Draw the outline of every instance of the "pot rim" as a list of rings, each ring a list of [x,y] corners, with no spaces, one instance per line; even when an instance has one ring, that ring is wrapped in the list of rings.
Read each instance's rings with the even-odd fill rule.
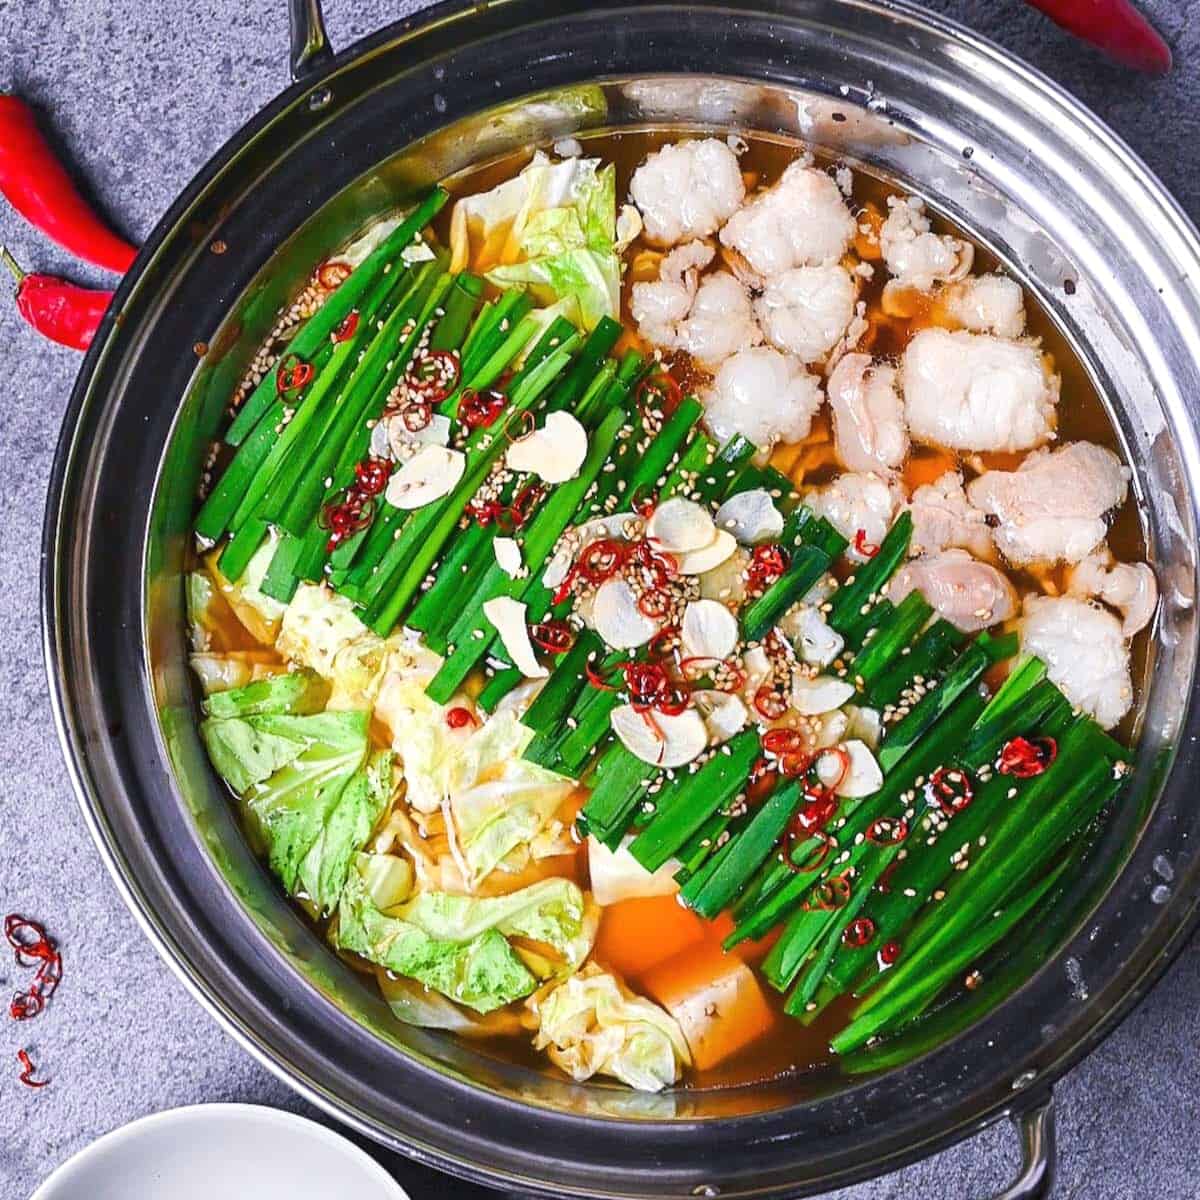
[[[60,658],[58,616],[70,565],[61,550],[65,494],[77,453],[76,432],[84,413],[102,401],[92,386],[119,329],[118,316],[144,284],[144,277],[162,246],[181,232],[197,200],[279,116],[321,89],[335,74],[394,41],[418,38],[433,24],[469,24],[478,9],[468,0],[444,0],[410,19],[397,21],[346,48],[321,70],[288,88],[240,127],[198,172],[154,228],[133,267],[122,280],[96,340],[84,360],[66,411],[51,473],[43,532],[42,633],[53,715],[71,782],[93,839],[123,900],[156,950],[188,990],[231,1036],[276,1076],[329,1115],[376,1139],[380,1130],[304,1072],[284,1059],[191,965],[142,890],[105,817],[100,793],[86,767],[86,753]],[[1200,236],[1180,206],[1134,152],[1078,100],[1046,76],[951,19],[923,10],[905,0],[838,0],[848,8],[882,10],[962,44],[1038,91],[1083,133],[1104,143],[1199,262]],[[1183,911],[1174,909],[1175,927],[1158,954],[1085,1031],[1052,1062],[1041,1066],[1037,1092],[1067,1071],[1112,1032],[1172,962],[1200,920],[1200,900]],[[955,1141],[1026,1103],[1000,1103],[938,1132],[921,1144],[881,1161],[887,1171]],[[495,1186],[498,1174],[467,1158],[457,1159],[406,1134],[403,1151],[417,1161]],[[841,1186],[880,1172],[879,1160],[839,1175],[829,1186]],[[536,0],[502,0],[502,7],[523,15],[536,7]],[[542,1182],[513,1175],[504,1177],[509,1184],[545,1190]],[[753,0],[720,6],[754,11]],[[681,1123],[638,1123],[676,1129]],[[555,1194],[582,1192],[557,1185]]]

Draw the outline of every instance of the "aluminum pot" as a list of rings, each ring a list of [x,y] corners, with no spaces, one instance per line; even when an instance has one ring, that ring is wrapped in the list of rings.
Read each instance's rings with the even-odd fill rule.
[[[45,530],[44,638],[59,730],[86,818],[123,895],[164,957],[232,1034],[311,1101],[389,1147],[466,1177],[547,1194],[646,1196],[809,1194],[891,1170],[1010,1114],[1020,1122],[1024,1163],[1008,1199],[1047,1195],[1054,1165],[1050,1085],[1115,1026],[1160,974],[1198,919],[1200,816],[1189,785],[1197,761],[1195,529],[1200,457],[1184,397],[1200,394],[1200,241],[1180,211],[1128,148],[1053,84],[961,28],[900,3],[812,0],[637,5],[574,0],[444,4],[332,56],[313,0],[293,2],[294,86],[237,133],[165,215],[120,289],[75,387],[54,469]],[[1164,598],[1147,674],[1134,785],[1084,873],[1016,958],[996,964],[981,988],[874,1054],[823,1074],[760,1087],[640,1096],[600,1084],[580,1086],[395,1021],[373,987],[327,951],[249,851],[196,737],[196,701],[187,671],[181,573],[197,482],[232,386],[281,305],[327,248],[439,178],[522,145],[601,128],[667,124],[794,135],[900,178],[982,239],[1037,292],[1092,371],[1124,441]]]

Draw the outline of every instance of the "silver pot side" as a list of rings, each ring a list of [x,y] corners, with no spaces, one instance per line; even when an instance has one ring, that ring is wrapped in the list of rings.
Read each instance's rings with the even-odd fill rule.
[[[45,643],[60,735],[88,823],[129,906],[191,990],[245,1046],[310,1098],[384,1144],[464,1175],[557,1193],[681,1196],[714,1186],[727,1196],[822,1190],[889,1169],[970,1132],[1046,1086],[1120,1020],[1194,925],[1200,872],[1193,852],[1200,821],[1188,795],[1195,727],[1195,522],[1200,456],[1186,398],[1200,393],[1200,242],[1182,214],[1137,159],[1081,107],[1042,78],[958,28],[903,6],[818,0],[765,7],[508,2],[483,9],[452,3],[372,37],[289,91],[233,139],[166,215],[122,288],[78,381],[59,447],[46,522]],[[801,139],[899,178],[981,238],[1037,293],[1091,370],[1124,441],[1165,601],[1147,674],[1134,791],[1054,923],[997,984],[904,1041],[868,1075],[832,1073],[760,1088],[641,1097],[601,1084],[580,1087],[396,1022],[374,989],[316,939],[248,849],[197,739],[195,694],[187,669],[181,574],[197,481],[231,389],[281,304],[328,248],[438,179],[521,146],[593,130],[667,125],[761,132]]]

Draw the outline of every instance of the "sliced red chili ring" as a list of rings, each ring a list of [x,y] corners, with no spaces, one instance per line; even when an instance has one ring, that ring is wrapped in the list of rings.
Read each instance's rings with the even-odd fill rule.
[[[676,410],[682,399],[682,389],[678,382],[667,372],[659,372],[643,380],[636,391],[636,400],[640,410],[644,413],[651,408],[658,408],[665,416],[669,416]]]
[[[528,484],[520,490],[514,498],[508,509],[512,523],[515,528],[520,528],[528,521],[536,504],[541,500],[543,493],[542,487],[537,484]]]
[[[597,673],[590,662],[585,666],[585,674],[590,685],[595,688],[604,691],[614,692],[618,690],[617,686],[607,681]]]
[[[909,829],[907,822],[901,818],[879,818],[871,823],[865,834],[867,840],[880,845],[893,845],[904,841],[908,835]]]
[[[876,927],[874,921],[867,917],[859,917],[850,922],[843,932],[842,939],[847,946],[854,947],[864,947],[875,937]]]
[[[336,344],[350,340],[356,334],[360,321],[360,315],[358,310],[351,310],[330,336],[332,341]]]
[[[779,692],[767,685],[763,685],[756,691],[753,701],[754,706],[758,713],[766,720],[776,720],[782,717],[788,710],[788,702]]]
[[[867,541],[866,530],[861,528],[856,531],[853,541],[853,548],[857,553],[866,558],[872,558],[878,554],[880,548],[878,544]]]
[[[400,416],[406,429],[412,433],[417,433],[429,426],[432,420],[432,406],[422,402],[412,402],[405,405],[400,411]]]
[[[786,866],[795,874],[805,874],[818,870],[826,861],[836,844],[833,838],[823,831],[817,831],[808,837],[797,840],[790,832],[786,835],[788,849],[783,860]],[[819,843],[809,857],[797,864],[791,856],[797,843],[815,838]]]
[[[833,757],[838,760],[840,768],[836,779],[829,781],[819,778],[819,784],[822,789],[833,793],[841,784],[845,778],[850,768],[850,755],[842,746],[823,748],[814,758],[814,765],[817,769],[819,777],[820,771],[819,764],[826,758]]]
[[[531,437],[536,428],[536,421],[534,415],[526,409],[516,414],[505,424],[505,435],[509,441],[515,443],[524,441]],[[514,433],[514,426],[518,427]]]
[[[822,830],[836,816],[838,809],[837,797],[829,796],[816,796],[807,800],[794,815],[791,820],[791,827],[798,838],[802,840]]]
[[[580,550],[575,569],[591,583],[598,584],[612,577],[627,561],[629,552],[626,544],[615,539],[603,538],[589,543]]]
[[[509,402],[506,394],[498,390],[487,390],[479,392],[469,390],[463,393],[458,406],[457,419],[469,428],[489,427],[494,423]]]
[[[277,391],[280,395],[297,390],[307,385],[313,379],[314,371],[312,365],[302,360],[293,353],[285,355],[280,361],[276,373],[276,383]]]
[[[533,625],[530,629],[530,638],[536,645],[553,654],[564,654],[573,647],[577,634],[565,620],[551,619]]]
[[[317,271],[317,280],[320,287],[328,291],[336,290],[352,274],[352,268],[347,262],[331,260],[321,264]]]
[[[385,490],[392,470],[391,461],[381,458],[370,457],[355,465],[356,487],[368,496],[376,496]]]
[[[762,741],[763,750],[778,756],[803,750],[805,746],[805,740],[796,729],[777,729],[770,731],[763,736]]]
[[[648,653],[653,656],[660,657],[664,656],[672,651],[679,635],[679,629],[673,625],[666,625],[653,635],[647,645]]]
[[[677,690],[670,690],[666,695],[655,702],[653,707],[659,713],[669,716],[677,716],[681,714],[688,708],[690,701],[687,695]]]
[[[50,1080],[35,1080],[33,1076],[37,1069],[32,1062],[29,1055],[25,1049],[21,1049],[17,1053],[18,1060],[22,1068],[22,1072],[19,1076],[19,1081],[26,1086],[32,1088],[41,1088],[47,1086]]]
[[[933,772],[926,787],[927,796],[946,814],[952,816],[969,806],[974,796],[972,783],[967,772],[960,768],[943,766]]]
[[[899,942],[891,940],[884,943],[878,953],[879,962],[883,966],[891,966],[895,964],[901,956],[902,948]]]
[[[654,620],[660,620],[666,616],[671,608],[671,597],[662,589],[656,588],[645,592],[639,597],[637,605],[639,611],[648,618]]]
[[[1043,773],[1057,758],[1057,742],[1053,737],[1027,738],[1018,735],[1004,744],[997,761],[997,770],[1002,774],[1021,779],[1034,777]]]
[[[409,362],[405,372],[405,382],[409,390],[418,393],[426,404],[437,404],[451,395],[460,378],[461,369],[458,358],[453,352],[445,350],[427,350],[416,356]]]
[[[447,710],[445,716],[446,724],[451,728],[462,728],[468,725],[477,725],[478,721],[473,712],[464,706],[456,706]]]

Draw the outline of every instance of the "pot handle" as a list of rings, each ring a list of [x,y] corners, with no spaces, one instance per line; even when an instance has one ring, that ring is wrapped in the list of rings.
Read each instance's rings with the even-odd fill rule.
[[[1056,1163],[1056,1147],[1055,1120],[1052,1095],[1048,1091],[1028,1108],[1011,1116],[1021,1142],[1021,1169],[1016,1179],[1002,1192],[997,1194],[992,1200],[1048,1200],[1053,1189]]]
[[[329,63],[333,57],[333,51],[328,39],[320,0],[288,0],[290,33],[290,68],[293,81],[298,81]]]

